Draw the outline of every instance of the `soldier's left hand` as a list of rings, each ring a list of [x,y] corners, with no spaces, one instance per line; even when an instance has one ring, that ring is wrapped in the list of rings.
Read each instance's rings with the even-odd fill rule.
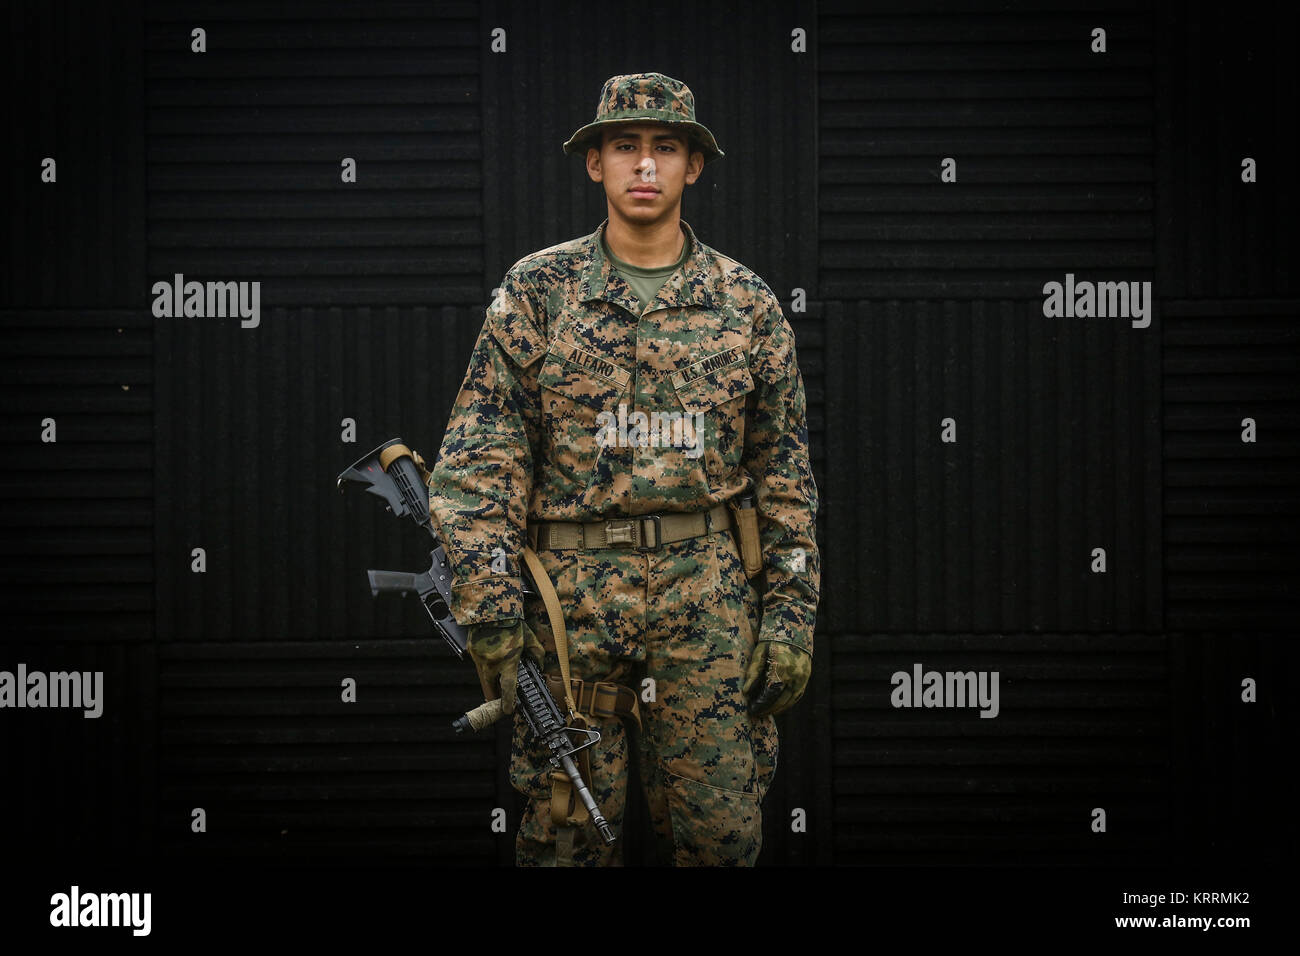
[[[804,694],[811,674],[812,656],[807,652],[786,642],[760,641],[756,646],[747,670],[742,691],[748,697],[752,697],[754,691],[761,687],[761,692],[750,703],[750,714],[755,717],[778,714],[792,707]]]
[[[486,700],[502,699],[502,711],[507,714],[514,713],[517,697],[517,674],[523,652],[527,650],[540,664],[544,659],[544,648],[528,624],[520,618],[510,620],[471,624],[468,628],[467,650],[475,665]]]

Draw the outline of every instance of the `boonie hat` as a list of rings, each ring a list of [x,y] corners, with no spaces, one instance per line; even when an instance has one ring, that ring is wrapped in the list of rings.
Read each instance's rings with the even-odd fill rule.
[[[724,153],[718,146],[712,133],[696,120],[694,95],[684,83],[660,73],[641,73],[610,77],[603,86],[594,121],[578,129],[562,147],[567,154],[583,154],[589,146],[598,144],[601,129],[608,125],[638,121],[654,121],[685,127],[688,137],[704,154],[706,163],[722,157]]]

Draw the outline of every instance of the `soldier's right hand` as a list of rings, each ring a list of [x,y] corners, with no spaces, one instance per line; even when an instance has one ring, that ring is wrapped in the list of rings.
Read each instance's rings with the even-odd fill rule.
[[[518,668],[523,650],[527,648],[540,663],[543,658],[543,647],[529,626],[521,618],[470,625],[467,649],[475,664],[486,701],[501,697],[504,713],[513,713],[516,706]]]

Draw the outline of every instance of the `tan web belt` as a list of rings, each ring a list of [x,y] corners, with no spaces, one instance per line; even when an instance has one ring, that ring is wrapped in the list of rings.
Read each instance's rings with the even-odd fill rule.
[[[529,527],[529,537],[533,548],[546,550],[624,548],[642,551],[657,551],[665,545],[731,528],[730,511],[726,505],[718,505],[706,512],[645,515],[591,522],[540,522]]]

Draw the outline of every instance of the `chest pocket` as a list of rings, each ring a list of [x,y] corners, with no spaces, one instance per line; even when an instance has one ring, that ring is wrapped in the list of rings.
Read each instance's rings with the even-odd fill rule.
[[[564,411],[565,401],[600,411],[614,410],[620,398],[626,396],[631,380],[631,373],[585,348],[565,341],[558,341],[552,344],[539,371],[538,383],[541,388],[556,393],[556,397],[543,397],[548,413]]]
[[[693,416],[697,431],[703,444],[702,458],[711,486],[717,487],[740,467],[744,446],[747,396],[756,387],[744,351],[739,347],[715,353],[674,373],[671,378],[678,400],[685,414]]]
[[[619,403],[629,401],[631,373],[588,349],[566,340],[556,340],[549,346],[538,373],[539,396],[547,445],[540,468],[547,475],[555,493],[563,497],[585,498],[595,488],[605,487],[616,465],[606,453],[607,421],[616,417]]]

